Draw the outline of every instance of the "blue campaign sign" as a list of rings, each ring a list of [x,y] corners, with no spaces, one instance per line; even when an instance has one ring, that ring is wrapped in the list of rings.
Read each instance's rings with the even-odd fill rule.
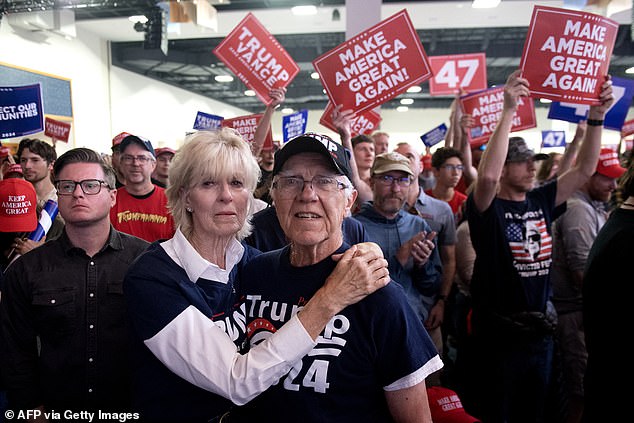
[[[615,100],[613,104],[606,114],[604,125],[605,128],[620,131],[623,125],[634,96],[634,80],[616,77],[612,77],[612,83],[613,93]],[[550,107],[548,115],[548,119],[556,119],[576,123],[587,118],[588,111],[590,106],[586,105],[567,103],[553,102]]]
[[[41,85],[39,83],[31,85],[12,87],[0,87],[0,139],[19,137],[43,131],[44,129],[44,119],[42,105]]]
[[[436,144],[445,139],[447,131],[447,127],[443,122],[442,124],[428,132],[420,136],[420,138],[426,146],[430,147]]]
[[[283,116],[283,142],[285,143],[294,138],[305,133],[307,124],[307,119],[308,111],[304,109],[298,112],[291,114]]]
[[[542,146],[547,148],[552,147],[565,147],[566,145],[565,135],[565,131],[555,131],[550,130],[546,131],[542,131]]]
[[[221,127],[221,123],[224,118],[220,116],[205,113],[199,111],[197,114],[194,125],[193,124],[193,129],[198,130],[217,129]]]

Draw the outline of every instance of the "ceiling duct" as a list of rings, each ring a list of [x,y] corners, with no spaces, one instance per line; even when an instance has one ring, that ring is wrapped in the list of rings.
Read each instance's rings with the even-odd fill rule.
[[[6,15],[7,22],[14,28],[29,31],[42,31],[55,33],[67,37],[76,37],[75,19],[75,15],[72,10],[64,9],[57,9],[53,10],[47,10],[19,13],[13,13]]]

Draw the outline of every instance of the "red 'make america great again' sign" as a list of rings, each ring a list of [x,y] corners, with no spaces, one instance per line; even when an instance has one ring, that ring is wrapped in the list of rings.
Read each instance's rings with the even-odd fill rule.
[[[474,117],[475,123],[468,133],[470,144],[474,146],[482,145],[488,141],[498,123],[503,108],[504,94],[504,87],[496,87],[463,96],[460,99],[461,106],[465,114],[470,114]],[[536,127],[536,122],[534,104],[533,98],[520,97],[518,100],[519,104],[516,112],[513,117],[511,132],[513,132]]]
[[[369,134],[378,128],[382,119],[379,113],[373,110],[367,110],[360,113],[356,113],[355,116],[350,119],[351,135],[353,137],[360,134]],[[332,114],[334,110],[334,106],[329,101],[320,119],[319,123],[324,126],[333,131],[338,132],[332,120]]]
[[[237,131],[244,140],[250,144],[253,142],[256,129],[263,116],[262,114],[255,114],[251,115],[241,116],[234,118],[222,120],[221,125],[224,127],[232,128]],[[263,147],[272,147],[273,145],[272,132],[269,126]]]
[[[541,6],[535,6],[528,32],[520,65],[523,77],[529,81],[532,96],[563,102],[592,105],[599,104],[599,95],[607,73],[618,28],[618,23],[598,15],[585,12]]]
[[[255,91],[259,99],[266,105],[270,104],[272,100],[268,94],[272,88],[286,87],[299,72],[299,67],[281,45],[250,12],[219,45],[214,49],[214,53],[242,80],[244,84]]]
[[[313,65],[320,77],[331,103],[335,105],[343,105],[343,110],[352,110],[358,112],[372,109],[403,92],[410,86],[419,84],[433,75],[422,44],[406,10],[403,10],[364,31],[314,60]]]

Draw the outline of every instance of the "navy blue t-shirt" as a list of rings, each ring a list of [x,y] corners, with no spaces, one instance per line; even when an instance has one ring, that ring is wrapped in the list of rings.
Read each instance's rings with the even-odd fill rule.
[[[387,405],[383,388],[425,366],[441,367],[436,349],[416,315],[408,304],[402,288],[393,282],[358,303],[346,308],[332,319],[317,340],[317,346],[278,383],[243,407],[232,412],[232,421],[244,422],[259,421],[264,415],[268,421],[283,422],[385,422],[392,421]],[[323,284],[337,264],[330,257],[312,266],[292,267],[289,260],[289,247],[257,256],[245,268],[242,288],[246,297],[247,331],[251,345],[257,344],[281,327],[287,321],[308,301]],[[345,244],[336,253],[344,252],[349,247]],[[428,364],[433,359],[438,361]]]

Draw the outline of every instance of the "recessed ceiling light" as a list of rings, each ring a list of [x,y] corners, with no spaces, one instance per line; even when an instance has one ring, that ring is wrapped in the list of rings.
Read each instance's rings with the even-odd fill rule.
[[[408,93],[417,93],[422,91],[422,87],[419,86],[419,85],[416,85],[409,87],[407,90]]]
[[[281,112],[284,114],[290,114],[294,112],[295,111],[291,108],[286,107],[286,108],[281,109]]]
[[[552,100],[544,98],[540,98],[540,100],[539,101],[544,104],[547,104],[552,103]]]
[[[317,10],[316,6],[312,5],[299,5],[301,6],[296,6],[291,8],[291,12],[296,16],[300,16],[315,15],[317,14]]]
[[[406,106],[399,106],[395,109],[399,112],[406,112],[410,109]]]
[[[408,98],[404,98],[400,100],[400,104],[405,105],[410,105],[414,103],[414,99]]]
[[[250,90],[245,90],[244,93],[245,96],[255,96],[256,94],[254,90],[252,90],[248,89]]]
[[[233,81],[233,77],[229,75],[216,75],[214,79],[218,82],[229,82]]]
[[[494,8],[498,6],[499,5],[501,0],[473,0],[472,7],[473,8]]]
[[[145,24],[148,20],[148,18],[144,15],[133,15],[128,18],[129,20],[130,21],[134,23],[139,22],[143,24]]]
[[[319,79],[320,77],[318,72],[312,72],[310,75],[311,78],[314,79]]]

